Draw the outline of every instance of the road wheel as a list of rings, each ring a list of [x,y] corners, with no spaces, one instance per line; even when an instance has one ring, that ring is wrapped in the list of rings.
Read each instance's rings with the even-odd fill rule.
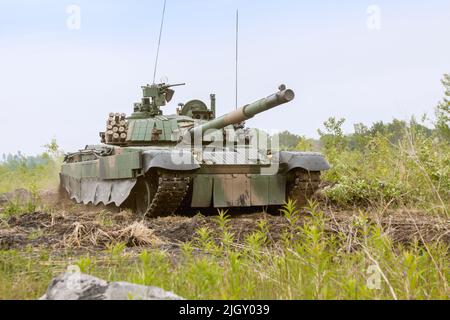
[[[152,204],[157,190],[157,177],[150,176],[152,177],[143,177],[139,178],[137,182],[135,187],[134,198],[135,211],[137,215],[144,217],[150,213]]]

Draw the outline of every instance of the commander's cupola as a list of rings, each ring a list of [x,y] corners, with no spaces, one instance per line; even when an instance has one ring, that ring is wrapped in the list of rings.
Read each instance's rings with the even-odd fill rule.
[[[142,102],[134,104],[134,113],[127,119],[144,119],[153,117],[164,114],[160,108],[164,106],[171,101],[174,95],[175,91],[169,88],[177,86],[185,85],[184,83],[182,84],[168,85],[163,83],[161,84],[157,84],[147,85],[142,87],[143,91],[143,95]]]

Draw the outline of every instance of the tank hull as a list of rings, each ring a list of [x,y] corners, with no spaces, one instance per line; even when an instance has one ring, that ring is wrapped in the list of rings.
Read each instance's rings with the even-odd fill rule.
[[[128,206],[153,216],[169,215],[184,207],[199,208],[220,208],[274,206],[282,205],[289,197],[302,203],[318,188],[320,172],[330,167],[322,155],[317,153],[281,152],[274,154],[269,161],[262,163],[245,158],[239,159],[239,155],[234,152],[203,152],[198,157],[190,150],[121,148],[108,155],[99,155],[100,147],[95,147],[70,155],[63,164],[60,175],[61,186],[77,203],[113,205],[119,207]]]

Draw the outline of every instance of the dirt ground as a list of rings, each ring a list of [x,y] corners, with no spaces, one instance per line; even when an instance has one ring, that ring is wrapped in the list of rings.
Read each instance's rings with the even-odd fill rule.
[[[127,211],[122,211],[112,208],[78,205],[67,199],[60,199],[57,192],[47,191],[40,195],[44,210],[23,214],[0,220],[0,250],[11,249],[22,249],[26,247],[44,247],[54,250],[68,248],[83,251],[93,251],[105,249],[113,243],[126,243],[129,248],[143,247],[176,250],[180,244],[192,240],[200,227],[208,227],[214,235],[220,234],[216,216],[210,214],[189,216],[175,216],[144,220]],[[433,216],[428,213],[415,210],[387,210],[382,213],[368,210],[368,218],[371,223],[381,225],[384,231],[390,235],[395,242],[407,243],[417,240],[423,242],[441,241],[450,244],[450,220],[442,217]],[[281,215],[263,213],[240,212],[231,215],[230,227],[239,242],[244,241],[246,235],[257,229],[259,221],[266,220],[269,232],[269,243],[276,243],[290,226],[287,219]],[[360,215],[358,211],[321,208],[327,218],[326,230],[330,232],[344,231],[350,234],[355,231],[355,221]],[[311,219],[311,214],[306,211],[301,213],[297,224],[301,225]]]

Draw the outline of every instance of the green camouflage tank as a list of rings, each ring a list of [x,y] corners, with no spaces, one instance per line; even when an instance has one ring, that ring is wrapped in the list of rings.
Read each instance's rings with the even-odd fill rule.
[[[154,217],[174,214],[185,208],[217,208],[281,206],[289,197],[301,205],[318,189],[321,171],[329,169],[327,162],[320,153],[279,151],[275,137],[261,130],[245,128],[245,121],[260,113],[294,100],[294,92],[282,85],[276,93],[220,117],[216,117],[216,98],[212,93],[210,107],[200,100],[193,100],[179,106],[176,115],[164,115],[160,109],[173,99],[174,92],[173,87],[181,85],[152,84],[143,87],[143,101],[134,104],[134,112],[128,117],[122,113],[111,113],[106,124],[106,130],[100,134],[102,144],[88,146],[83,150],[66,155],[60,174],[61,187],[75,202],[87,204],[114,204],[118,207],[130,207],[139,214]]]

